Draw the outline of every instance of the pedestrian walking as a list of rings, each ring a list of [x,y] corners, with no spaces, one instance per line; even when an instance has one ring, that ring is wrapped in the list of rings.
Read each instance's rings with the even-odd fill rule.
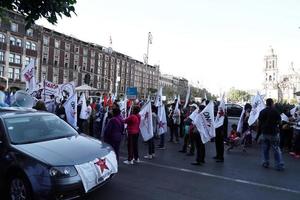
[[[139,127],[141,119],[141,117],[139,114],[140,109],[139,106],[133,106],[132,110],[132,114],[130,114],[130,116],[124,120],[124,123],[127,124],[128,139],[127,143],[128,153],[128,159],[123,162],[126,164],[134,164],[134,162],[140,162],[139,158],[138,147],[138,140],[140,132],[140,128]]]
[[[259,136],[262,134],[263,139],[262,137],[263,142],[262,145],[263,157],[263,161],[262,166],[266,168],[268,168],[270,164],[270,161],[269,154],[270,149],[271,147],[274,153],[275,164],[275,168],[278,170],[283,170],[284,168],[284,164],[282,158],[282,154],[279,145],[280,140],[279,139],[279,126],[281,119],[280,115],[274,107],[274,103],[272,99],[270,98],[266,100],[266,108],[261,111],[258,118],[258,133],[255,140],[257,141]]]
[[[120,144],[122,139],[122,135],[124,131],[124,125],[123,120],[120,114],[121,113],[120,108],[116,107],[112,109],[112,117],[108,122],[104,129],[104,142],[105,142],[111,145],[115,152],[117,157],[118,162],[119,160],[119,152]]]

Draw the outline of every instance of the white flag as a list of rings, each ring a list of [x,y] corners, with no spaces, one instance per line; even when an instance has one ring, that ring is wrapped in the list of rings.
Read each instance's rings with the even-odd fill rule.
[[[281,115],[281,121],[289,122],[289,118],[283,113]]]
[[[22,70],[22,80],[25,81],[26,85],[26,91],[30,94],[34,91],[36,91],[36,87],[35,70],[35,64],[33,58],[28,65]]]
[[[127,116],[127,100],[128,102],[126,95],[124,99],[124,100],[119,103],[120,108],[121,112],[121,116],[125,119]]]
[[[81,110],[79,118],[80,116],[80,119],[88,119],[89,115],[89,112],[87,107],[86,102],[85,94],[83,92],[82,95],[81,94],[79,102],[81,105]]]
[[[248,121],[249,126],[250,126],[258,119],[261,109],[262,111],[265,107],[265,106],[262,96],[258,93],[257,94],[253,99],[252,103],[252,107]]]
[[[162,88],[161,86],[157,93],[156,99],[155,100],[155,104],[153,104],[157,107],[162,106],[163,102],[162,101]]]
[[[158,127],[158,134],[161,135],[167,132],[167,122],[165,108],[164,103],[163,105],[158,107],[158,122],[159,120]]]
[[[188,117],[192,119],[195,126],[196,126],[199,133],[201,137],[202,142],[205,143],[209,142],[211,139],[215,137],[214,117],[214,105],[212,101],[204,108],[204,110],[199,113],[197,108],[192,114]]]
[[[186,97],[185,104],[183,108],[186,108],[188,104],[190,96],[190,89],[191,89],[189,85]]]
[[[152,115],[151,102],[148,102],[139,113],[141,117],[140,126],[139,125],[141,133],[144,140],[145,141],[147,141],[153,137],[153,130]]]
[[[175,109],[174,111],[177,112],[181,113],[180,112],[179,107],[180,99],[180,95],[178,95],[176,104]]]
[[[75,93],[64,103],[63,107],[64,106],[67,118],[68,123],[74,127],[75,129],[77,126],[77,94]]]
[[[290,110],[290,114],[294,117],[294,116],[297,111],[297,106],[294,107],[294,108]]]
[[[225,112],[225,101],[223,96],[220,102],[220,106],[219,104],[218,109],[217,115],[215,121],[215,128],[219,128],[220,127],[224,124]]]
[[[242,112],[243,113],[241,113],[238,124],[237,128],[237,132],[240,133],[242,133],[243,121],[244,121],[243,117],[245,112],[244,106]]]

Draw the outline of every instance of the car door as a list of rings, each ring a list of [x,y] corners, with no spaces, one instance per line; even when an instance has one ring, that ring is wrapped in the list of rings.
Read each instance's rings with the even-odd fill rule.
[[[2,122],[2,120],[0,120],[0,186],[2,186],[2,180],[4,180],[5,171],[5,167],[7,163],[5,157],[6,151],[7,153],[7,149],[6,147],[7,143],[4,130]]]

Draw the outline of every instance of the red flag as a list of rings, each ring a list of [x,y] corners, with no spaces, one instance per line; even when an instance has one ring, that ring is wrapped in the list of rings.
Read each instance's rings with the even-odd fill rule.
[[[108,96],[104,95],[104,107],[108,106],[107,105],[107,97]]]

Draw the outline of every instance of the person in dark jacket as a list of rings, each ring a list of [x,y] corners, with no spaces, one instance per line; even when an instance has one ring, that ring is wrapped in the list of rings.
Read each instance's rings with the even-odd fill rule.
[[[122,139],[122,135],[124,131],[124,125],[123,120],[120,114],[121,112],[118,106],[112,109],[112,117],[108,122],[104,129],[104,141],[112,146],[116,154],[118,162],[119,160],[119,152],[120,144]]]
[[[266,100],[266,108],[260,112],[258,120],[258,133],[255,140],[257,141],[260,135],[262,134],[263,138],[262,150],[263,152],[263,162],[262,166],[266,168],[270,167],[269,166],[269,152],[270,148],[272,148],[274,153],[275,164],[275,168],[280,171],[284,169],[284,164],[282,158],[282,154],[279,145],[279,126],[281,119],[281,117],[277,110],[274,108],[274,104],[273,100],[269,98],[269,99]]]
[[[224,142],[225,134],[227,138],[228,121],[228,118],[225,112],[224,115],[224,121],[223,125],[217,128],[216,129],[215,145],[216,149],[216,156],[213,158],[217,161],[215,162],[224,162]]]
[[[63,105],[65,102],[65,100],[63,100],[57,105],[56,109],[55,114],[62,119],[67,122],[67,119],[65,109]]]
[[[33,107],[34,109],[42,111],[47,111],[47,109],[44,102],[40,100],[38,101],[37,101],[36,105]]]

